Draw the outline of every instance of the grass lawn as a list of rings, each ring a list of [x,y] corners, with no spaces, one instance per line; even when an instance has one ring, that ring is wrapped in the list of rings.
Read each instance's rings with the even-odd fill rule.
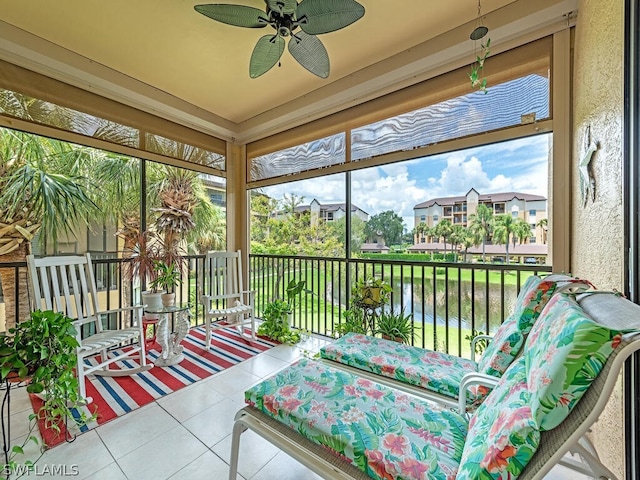
[[[471,302],[475,302],[474,323],[478,330],[486,331],[487,302],[491,299],[489,315],[491,330],[496,328],[515,300],[519,286],[523,284],[533,272],[509,270],[491,270],[492,264],[486,264],[487,270],[470,268],[466,265],[441,267],[437,264],[400,265],[396,264],[366,264],[352,264],[352,279],[362,278],[364,272],[384,278],[394,285],[394,301],[398,310],[400,301],[413,305],[410,310],[415,313],[416,327],[414,345],[470,358],[470,328],[458,328],[457,314],[470,326]],[[261,317],[264,307],[272,298],[278,276],[280,276],[278,296],[283,297],[284,288],[290,280],[305,280],[308,292],[295,301],[294,325],[310,332],[333,337],[336,324],[341,323],[350,288],[346,281],[346,266],[336,263],[302,259],[283,262],[278,272],[272,265],[262,271],[252,271],[249,287],[255,291],[256,316]],[[449,328],[441,324],[433,325],[434,302],[436,312],[442,323],[448,316]],[[191,290],[195,291],[195,279],[189,281]],[[448,279],[446,290],[443,284]],[[474,264],[477,268],[486,266]],[[471,285],[473,280],[473,300]]]

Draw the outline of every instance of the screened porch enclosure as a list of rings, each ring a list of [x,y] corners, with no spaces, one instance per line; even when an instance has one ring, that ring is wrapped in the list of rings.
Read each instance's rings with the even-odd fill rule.
[[[608,72],[622,71],[623,61],[610,67],[608,61],[626,47],[603,24],[590,28],[588,22],[603,15],[617,19],[618,10],[576,0],[572,10],[554,21],[498,40],[485,68],[489,94],[471,90],[468,77],[470,50],[430,67],[415,78],[380,88],[379,94],[360,93],[347,76],[338,84],[346,89],[324,105],[313,95],[299,101],[309,108],[285,112],[284,120],[265,114],[236,124],[222,119],[218,128],[203,128],[197,107],[182,118],[86,90],[4,57],[0,61],[0,126],[3,132],[25,132],[43,139],[58,139],[82,156],[131,163],[135,187],[127,190],[128,201],[116,216],[91,218],[55,239],[41,232],[30,243],[37,254],[92,253],[102,301],[112,307],[138,302],[144,283],[123,276],[125,242],[114,234],[125,226],[123,212],[137,215],[142,229],[152,227],[158,206],[154,195],[169,170],[196,176],[210,212],[197,237],[184,242],[186,262],[177,301],[192,303],[192,326],[201,324],[202,314],[198,299],[198,277],[204,252],[211,249],[242,250],[246,282],[256,293],[256,312],[259,318],[270,299],[285,297],[287,282],[304,280],[307,290],[294,309],[293,326],[330,342],[351,305],[350,290],[356,281],[372,274],[393,286],[388,310],[411,314],[416,328],[413,345],[466,357],[470,355],[469,339],[478,332],[491,333],[511,314],[517,294],[529,275],[577,271],[601,286],[626,290],[627,282],[626,240],[625,191],[619,192],[622,180],[610,172],[619,170],[621,137],[604,135],[616,125],[618,98],[610,99],[605,93],[618,91],[610,81],[590,82],[598,58],[607,60]],[[496,169],[516,166],[529,178],[524,194],[534,182],[543,188],[547,215],[492,203],[494,214],[523,218],[530,226],[528,238],[502,242],[497,234],[484,245],[507,250],[484,255],[482,243],[465,245],[432,230],[446,218],[467,228],[472,221],[461,203],[426,213],[424,221],[414,206],[432,199],[465,195],[474,187],[479,194],[518,191],[523,184],[500,183]],[[30,301],[23,258],[0,254],[1,281],[0,322],[26,315]],[[602,145],[592,166],[598,181],[597,201],[588,207],[581,202],[578,168],[586,123]],[[629,439],[637,429],[631,406],[638,394],[632,376],[626,378],[625,391],[612,404],[611,425],[623,426]],[[390,243],[366,227],[361,211],[372,217],[391,210],[405,223],[400,242]],[[339,208],[320,210],[314,224],[313,213],[286,238],[276,223],[287,219],[286,193],[292,210],[314,201]],[[511,143],[525,145],[536,142],[535,155],[479,158],[477,151]],[[604,425],[613,465],[622,473],[625,467],[623,433]],[[111,187],[90,177],[98,171],[88,163],[83,172],[96,203]],[[477,164],[488,179],[485,185],[461,183]],[[548,246],[544,254],[514,254],[519,245]],[[610,244],[581,234],[595,225],[603,230],[596,237],[612,236]],[[405,259],[399,247],[424,249]],[[387,253],[369,253],[365,246],[390,249]],[[512,8],[535,8],[517,0]],[[531,169],[531,163],[545,165],[545,171]],[[599,36],[613,47],[599,47]],[[438,169],[428,176],[426,164]],[[424,185],[415,180],[419,168]],[[181,104],[168,102],[167,111]],[[114,316],[110,321],[115,325],[123,320]]]

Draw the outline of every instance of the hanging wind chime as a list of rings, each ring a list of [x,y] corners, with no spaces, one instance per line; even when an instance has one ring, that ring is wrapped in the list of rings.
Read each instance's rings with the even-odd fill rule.
[[[481,40],[487,35],[489,30],[483,23],[481,12],[481,0],[478,1],[476,25],[469,38],[474,41],[474,52],[476,59],[471,68],[471,71],[468,75],[471,82],[471,87],[487,94],[487,79],[482,76],[484,64],[490,53],[490,43],[491,39],[487,37],[486,41]],[[480,40],[480,48],[478,52],[477,45]]]

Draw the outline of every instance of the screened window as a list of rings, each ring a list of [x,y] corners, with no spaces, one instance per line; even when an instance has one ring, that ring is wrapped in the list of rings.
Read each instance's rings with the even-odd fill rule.
[[[251,163],[251,169],[250,176],[252,181],[282,176],[303,171],[345,163],[346,154],[345,133],[334,135],[254,158]]]
[[[149,152],[221,170],[225,168],[225,144],[223,140],[103,97],[0,60],[0,116],[7,116],[73,133],[78,135],[77,143],[109,149],[103,142],[139,150],[136,156],[145,157],[144,153]],[[101,142],[83,140],[81,136],[103,141]],[[114,149],[122,153],[123,149]]]
[[[396,151],[409,150],[460,137],[520,124],[522,114],[535,114],[535,118],[540,119],[549,117],[550,93],[550,82],[548,77],[535,74],[531,74],[517,79],[492,86],[490,95],[474,92],[362,127],[352,130],[352,161],[359,160]]]

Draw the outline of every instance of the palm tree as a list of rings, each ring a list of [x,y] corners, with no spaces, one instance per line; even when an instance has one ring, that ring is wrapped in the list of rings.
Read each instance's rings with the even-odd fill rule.
[[[509,264],[509,248],[511,237],[516,227],[516,222],[511,214],[500,214],[495,218],[494,225],[494,232],[493,239],[499,244],[505,244],[506,252],[506,263]]]
[[[170,225],[175,227],[186,240],[188,250],[203,253],[207,250],[223,248],[225,241],[225,225],[224,218],[219,208],[213,205],[205,190],[203,183],[196,172],[150,162],[147,168],[146,200],[150,210],[155,212],[161,231]],[[121,225],[120,233],[125,243],[134,241],[139,233],[140,221],[140,163],[138,159],[108,153],[101,163],[95,167],[95,176],[103,186],[100,197],[94,200],[100,205],[106,222]],[[129,224],[138,225],[128,233],[127,229]]]
[[[414,229],[413,235],[418,238],[416,238],[416,243],[420,243],[420,239],[424,236],[426,236],[426,234],[429,230],[429,228],[427,224],[423,221],[422,220]]]
[[[39,231],[45,241],[55,244],[60,235],[72,234],[73,228],[95,213],[96,206],[87,193],[91,188],[88,181],[82,174],[88,159],[86,150],[60,141],[6,129],[0,129],[0,258],[4,262],[24,262],[31,251],[31,241]],[[26,272],[17,275],[13,268],[0,269],[0,279],[2,283],[5,302],[6,329],[13,327],[16,322],[16,301],[18,306],[18,318],[27,318],[29,313],[28,290]],[[20,298],[16,298],[16,281]]]
[[[548,218],[544,218],[542,219],[536,223],[536,226],[541,228],[543,233],[542,238],[542,243],[545,244],[547,243]]]
[[[467,255],[468,249],[472,246],[476,245],[476,237],[468,230],[470,229],[465,229],[466,234],[462,241],[462,245],[464,249],[464,260],[466,263],[467,259]]]
[[[525,241],[531,237],[531,225],[521,218],[517,218],[514,223],[513,236],[514,248],[516,244],[516,239],[521,244],[525,243]]]
[[[469,235],[467,229],[461,225],[454,225],[450,237],[452,245],[452,250],[455,251],[457,250],[457,246],[463,243],[468,236]],[[457,255],[456,258],[457,261]]]
[[[446,258],[447,249],[446,245],[453,231],[453,226],[452,222],[448,219],[443,219],[436,225],[433,232],[438,238],[442,237],[443,238],[445,254],[445,260]]]
[[[486,255],[485,253],[487,240],[492,233],[494,220],[493,211],[491,208],[484,204],[479,204],[477,208],[476,213],[469,216],[469,230],[476,238],[481,240],[482,246],[482,256],[483,262],[486,262]]]

